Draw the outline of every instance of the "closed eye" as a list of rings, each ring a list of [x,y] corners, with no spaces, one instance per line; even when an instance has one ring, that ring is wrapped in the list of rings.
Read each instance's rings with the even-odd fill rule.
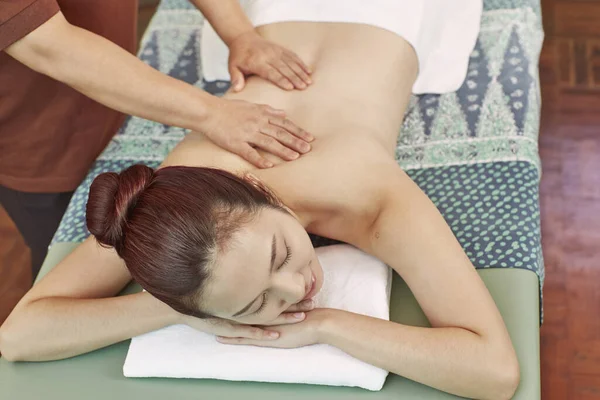
[[[261,313],[265,308],[267,304],[268,294],[266,291],[263,295],[261,304],[260,306],[253,314],[257,315]],[[286,245],[286,256],[284,260],[280,266],[279,265],[278,270],[282,268],[283,266],[287,265],[291,258],[292,254],[290,246]]]
[[[280,266],[279,269],[286,265],[288,265],[287,264],[291,258],[292,254],[291,252],[291,248],[290,247],[286,245],[286,250],[287,252],[286,257]]]
[[[267,304],[268,294],[265,292],[263,295],[263,300],[260,306],[254,313],[255,315],[259,314],[263,311]]]

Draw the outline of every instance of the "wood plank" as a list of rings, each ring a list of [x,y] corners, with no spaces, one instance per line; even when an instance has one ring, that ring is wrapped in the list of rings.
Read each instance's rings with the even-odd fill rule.
[[[565,2],[561,1],[555,3],[553,11],[554,30],[553,34],[557,36],[578,37],[578,36],[589,37],[600,37],[600,2],[596,1],[591,2],[579,1],[571,1]]]

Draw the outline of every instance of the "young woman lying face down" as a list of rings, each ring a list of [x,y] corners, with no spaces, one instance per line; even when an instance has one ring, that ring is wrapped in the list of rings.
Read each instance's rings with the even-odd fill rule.
[[[243,92],[225,94],[228,98],[268,104],[285,110],[288,117],[314,135],[311,151],[290,162],[263,153],[275,167],[261,170],[208,141],[201,133],[191,132],[172,152],[157,171],[137,165],[119,174],[102,174],[92,184],[87,212],[88,227],[92,235],[27,294],[2,328],[0,342],[3,357],[13,360],[45,360],[70,357],[175,323],[185,323],[221,337],[222,342],[280,347],[294,347],[325,342],[369,363],[435,388],[470,398],[510,399],[519,383],[519,367],[507,330],[492,298],[436,207],[399,167],[394,158],[395,145],[418,68],[415,50],[401,37],[387,30],[363,24],[306,22],[285,22],[258,27],[260,34],[292,50],[313,68],[313,83],[308,90],[289,92],[258,78],[250,78]],[[323,285],[323,274],[307,232],[349,243],[378,258],[394,269],[408,284],[433,327],[412,327],[332,309],[312,309],[310,299]],[[148,292],[114,297],[134,277]],[[279,131],[268,132],[276,140]]]

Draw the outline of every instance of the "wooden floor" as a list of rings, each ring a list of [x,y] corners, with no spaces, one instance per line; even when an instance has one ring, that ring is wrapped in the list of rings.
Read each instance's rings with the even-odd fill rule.
[[[545,306],[545,321],[541,329],[542,389],[543,400],[583,400],[600,399],[600,126],[600,1],[542,0],[546,38],[540,65],[543,95],[543,108],[540,148],[543,166],[541,189],[542,229],[546,271],[544,292]]]
[[[542,0],[546,39],[540,62],[543,99],[542,125],[540,135],[540,150],[543,166],[541,189],[542,229],[546,271],[544,294],[545,304],[545,321],[541,331],[542,399],[547,400],[600,400],[600,251],[600,129],[600,0]],[[0,319],[0,323],[16,299],[28,285],[29,278],[25,272],[29,257],[23,243],[11,233],[14,228],[0,209]],[[154,10],[146,7],[140,14],[140,24],[143,28]]]

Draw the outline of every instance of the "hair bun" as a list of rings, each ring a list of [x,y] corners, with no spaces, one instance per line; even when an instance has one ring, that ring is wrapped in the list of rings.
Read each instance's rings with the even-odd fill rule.
[[[118,174],[113,172],[103,173],[96,177],[91,185],[86,211],[86,221],[88,229],[96,238],[99,243],[115,248],[120,255],[124,239],[124,229],[129,213],[135,206],[140,195],[151,182],[154,175],[154,170],[144,165],[139,164],[130,167]]]

